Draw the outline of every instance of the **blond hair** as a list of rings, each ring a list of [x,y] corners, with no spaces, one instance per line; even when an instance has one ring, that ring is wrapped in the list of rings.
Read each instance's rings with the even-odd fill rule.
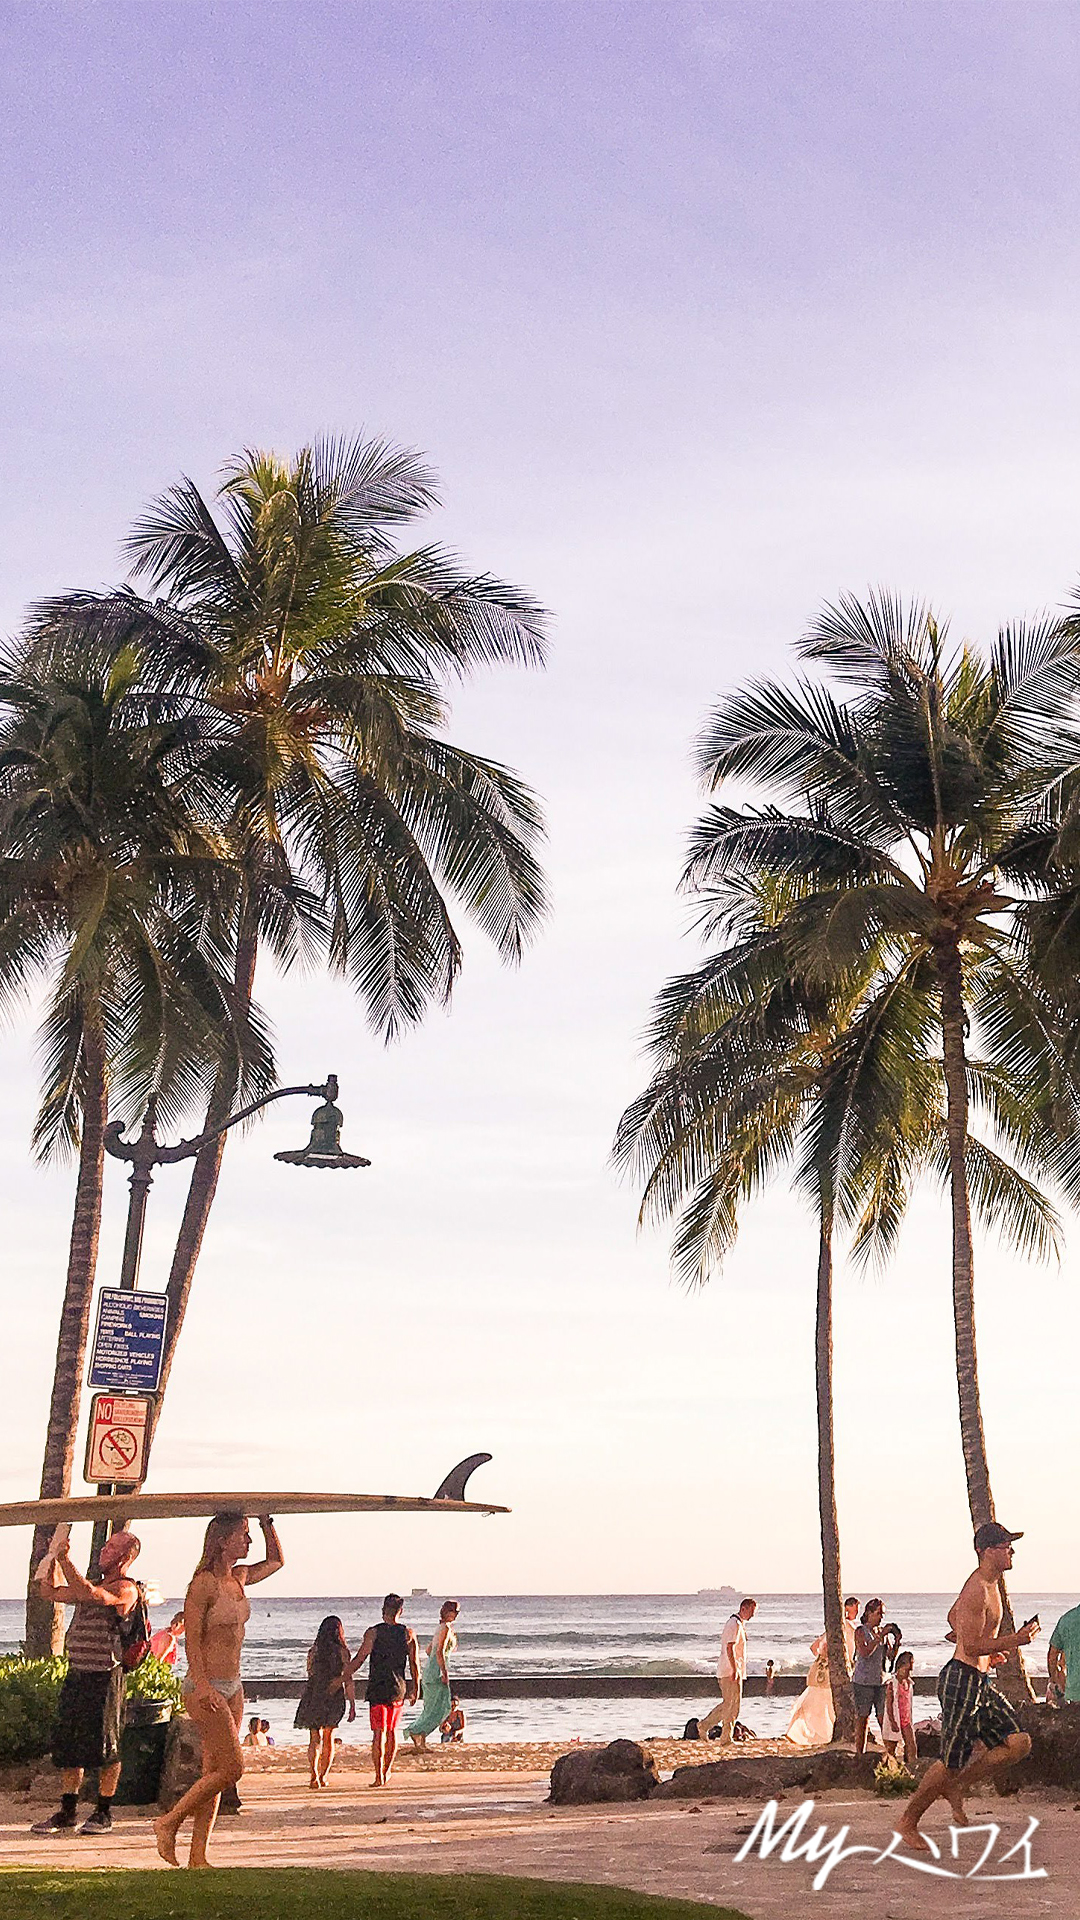
[[[208,1572],[218,1575],[222,1572],[222,1557],[225,1540],[246,1522],[246,1516],[239,1512],[223,1512],[214,1516],[207,1526],[200,1560],[195,1570],[195,1574]]]

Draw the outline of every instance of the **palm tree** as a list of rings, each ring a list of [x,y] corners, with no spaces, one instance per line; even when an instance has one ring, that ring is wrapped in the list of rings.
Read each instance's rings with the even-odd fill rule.
[[[913,1178],[926,1166],[947,1173],[941,1069],[930,1052],[934,1012],[918,957],[884,943],[851,974],[826,986],[801,976],[797,959],[816,900],[759,871],[744,873],[722,890],[706,890],[702,925],[725,943],[698,970],[669,982],[659,996],[648,1038],[657,1069],[648,1089],[622,1116],[615,1155],[645,1178],[642,1221],[682,1209],[673,1249],[675,1271],[690,1285],[710,1279],[735,1241],[741,1208],[784,1166],[813,1206],[817,1225],[815,1340],[819,1500],[824,1610],[837,1738],[851,1730],[835,1486],[832,1344],[834,1246],[837,1224],[853,1227],[856,1259],[884,1259],[894,1246]],[[982,1217],[999,1221],[1018,1249],[1046,1254],[1055,1244],[1057,1225],[1052,1207],[1016,1166],[977,1141],[973,1194]],[[693,888],[700,847],[683,880]]]
[[[188,721],[179,722],[139,690],[132,660],[117,659],[106,674],[41,681],[11,657],[0,663],[0,996],[12,1003],[44,983],[48,992],[42,1032],[44,1089],[33,1137],[38,1155],[78,1153],[78,1176],[41,1482],[41,1497],[59,1497],[70,1490],[101,1213],[104,1131],[110,1092],[130,1111],[155,1093],[166,1112],[177,1112],[212,1084],[224,1048],[233,1048],[233,1068],[254,1086],[266,1080],[266,1063],[237,1054],[229,1020],[228,980],[209,934],[228,909],[228,880],[220,845],[190,810],[199,793],[200,731]],[[33,1654],[56,1650],[62,1611],[40,1601],[30,1589],[26,1646]],[[45,1538],[35,1538],[31,1567],[44,1550]]]
[[[1002,629],[985,663],[969,647],[947,656],[943,631],[928,611],[877,595],[824,609],[800,647],[804,657],[828,663],[855,691],[842,703],[820,684],[758,684],[722,700],[707,725],[700,747],[700,769],[713,789],[730,777],[748,778],[777,794],[790,810],[712,807],[699,828],[695,872],[714,882],[758,862],[812,895],[798,951],[801,966],[819,979],[845,973],[884,940],[901,943],[933,979],[946,1095],[947,1154],[952,1224],[952,1288],[960,1424],[972,1526],[994,1517],[977,1377],[971,1212],[975,1157],[969,1122],[973,1093],[1040,1172],[1050,1168],[1070,1199],[1077,1194],[1077,1112],[1069,1034],[1062,1023],[1063,981],[1077,978],[1074,924],[1078,888],[1067,836],[1080,737],[1072,717],[1078,678],[1075,640],[1049,620]],[[966,1035],[974,1024],[984,1059],[973,1068]]]
[[[815,1340],[819,1499],[824,1613],[837,1738],[852,1732],[835,1487],[832,1340],[834,1239],[838,1218],[857,1224],[863,1255],[890,1242],[906,1201],[908,1175],[924,1144],[911,1082],[926,1069],[922,1006],[903,974],[887,976],[874,963],[827,989],[800,977],[790,944],[801,910],[793,892],[759,871],[707,896],[701,924],[724,943],[697,970],[668,982],[658,997],[648,1038],[656,1069],[649,1086],[621,1119],[614,1152],[644,1180],[641,1221],[680,1212],[671,1260],[682,1281],[697,1286],[712,1278],[735,1242],[742,1208],[785,1166],[813,1206],[817,1225]]]
[[[518,960],[545,912],[544,884],[534,853],[542,820],[534,796],[511,770],[446,740],[446,682],[491,664],[542,662],[544,614],[530,596],[486,574],[470,574],[434,544],[401,551],[393,536],[436,502],[434,478],[416,456],[383,442],[317,442],[288,461],[250,451],[228,467],[214,511],[191,480],[184,479],[149,510],[126,542],[128,555],[156,600],[130,592],[68,595],[39,609],[30,636],[36,658],[67,658],[73,649],[135,650],[146,685],[213,709],[223,729],[215,764],[222,819],[243,871],[234,920],[234,1016],[243,1022],[262,944],[286,967],[305,950],[351,980],[376,1031],[388,1039],[420,1019],[433,998],[448,1001],[461,963],[461,945],[445,895],[452,893],[509,962]],[[167,1287],[171,1302],[162,1394],[167,1380],[220,1171],[223,1137],[197,1157]],[[207,1126],[218,1125],[235,1098],[233,1077],[223,1069],[208,1104]]]

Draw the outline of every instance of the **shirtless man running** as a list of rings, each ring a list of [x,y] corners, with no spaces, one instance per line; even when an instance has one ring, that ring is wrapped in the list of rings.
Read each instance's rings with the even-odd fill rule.
[[[967,1824],[963,1797],[976,1782],[1023,1759],[1031,1749],[1031,1738],[1021,1730],[1015,1710],[989,1678],[989,1667],[1001,1665],[1007,1654],[1029,1645],[1040,1629],[1037,1616],[1010,1634],[1001,1634],[1002,1605],[998,1582],[1013,1564],[1013,1542],[1023,1536],[991,1521],[978,1529],[973,1540],[979,1561],[947,1616],[957,1651],[939,1674],[937,1691],[942,1715],[941,1759],[933,1764],[907,1806],[898,1829],[908,1847],[928,1847],[917,1822],[938,1798],[949,1800],[955,1825]]]

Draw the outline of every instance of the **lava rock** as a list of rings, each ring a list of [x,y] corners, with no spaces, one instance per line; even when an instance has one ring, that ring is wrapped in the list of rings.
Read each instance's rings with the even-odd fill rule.
[[[841,1746],[832,1746],[813,1754],[806,1778],[808,1790],[815,1792],[835,1787],[873,1788],[874,1775],[884,1756],[877,1750],[859,1755]]]
[[[789,1788],[802,1786],[808,1777],[811,1763],[807,1757],[766,1756],[748,1757],[681,1767],[656,1790],[656,1798],[709,1798],[770,1799]]]
[[[1072,1790],[1080,1789],[1080,1704],[1067,1705],[1057,1709],[1034,1704],[1022,1708],[1019,1715],[1023,1728],[1032,1738],[1032,1753],[1003,1777],[1003,1786],[1014,1789],[1034,1785],[1062,1787]]]
[[[551,1769],[549,1798],[552,1804],[563,1805],[641,1800],[649,1796],[658,1786],[659,1776],[655,1761],[637,1742],[619,1738],[602,1748],[585,1748],[562,1755]]]

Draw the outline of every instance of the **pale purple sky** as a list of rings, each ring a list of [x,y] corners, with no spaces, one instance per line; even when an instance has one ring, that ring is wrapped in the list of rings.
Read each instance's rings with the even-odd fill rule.
[[[346,5],[190,4],[11,6],[0,61],[6,216],[0,296],[4,628],[36,594],[117,579],[119,537],[148,497],[186,470],[208,486],[230,452],[364,427],[425,449],[443,476],[446,507],[431,531],[543,596],[556,615],[553,663],[546,677],[492,676],[456,699],[458,734],[517,764],[548,798],[556,918],[519,975],[503,975],[473,937],[455,1013],[381,1056],[343,990],[265,981],[288,1078],[340,1072],[348,1136],[376,1165],[332,1187],[273,1167],[269,1152],[305,1134],[299,1110],[231,1149],[161,1437],[156,1485],[247,1483],[431,1491],[452,1459],[483,1445],[497,1455],[484,1483],[516,1516],[483,1526],[403,1521],[297,1526],[288,1583],[297,1590],[619,1588],[810,1587],[816,1578],[809,1227],[781,1195],[754,1217],[723,1281],[697,1300],[669,1289],[663,1236],[635,1241],[632,1201],[604,1165],[616,1117],[642,1076],[636,1038],[661,977],[693,957],[673,882],[694,805],[687,746],[714,693],[751,670],[786,670],[789,643],[822,598],[875,581],[930,595],[972,635],[1067,593],[1080,572],[1077,207],[1080,22],[1072,5]],[[885,1285],[841,1275],[837,1340],[841,1511],[849,1585],[947,1586],[968,1554],[950,1361],[945,1224],[927,1201]],[[1077,1575],[1040,1462],[1076,1452],[1072,1390],[1039,1355],[1047,1323],[1071,1351],[1080,1329],[1068,1276],[1023,1273],[987,1249],[979,1278],[987,1421],[1000,1510],[1026,1531],[1023,1576],[1067,1587]],[[1,1040],[0,1194],[7,1223],[1,1498],[36,1486],[71,1177],[26,1170],[34,1075],[25,1025]],[[143,1278],[160,1281],[182,1181],[164,1173]],[[175,1590],[191,1557],[185,1534],[154,1538],[153,1566]],[[941,1489],[906,1540],[890,1520],[909,1487]],[[123,1181],[112,1173],[102,1277],[114,1277]],[[0,1538],[0,1590],[17,1590],[24,1542]],[[1017,1285],[1030,1363],[1015,1380]]]

